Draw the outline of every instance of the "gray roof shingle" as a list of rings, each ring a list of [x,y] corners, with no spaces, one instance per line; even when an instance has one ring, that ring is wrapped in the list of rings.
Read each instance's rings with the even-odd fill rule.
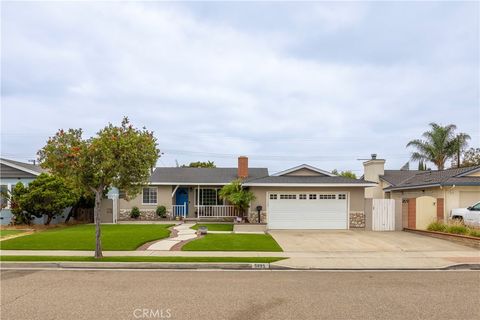
[[[37,165],[22,162],[8,159],[4,158],[0,158],[1,161],[7,163],[11,163],[11,164],[27,170],[33,171],[39,174],[43,172],[46,172],[46,170]]]
[[[473,166],[475,167],[455,168],[437,171],[433,170],[425,171],[419,171],[414,175],[407,179],[406,179],[395,185],[385,188],[386,191],[395,189],[410,188],[431,185],[440,185],[444,186],[453,185],[457,185],[480,186],[480,177],[459,177],[459,175],[480,169],[480,166]]]
[[[418,173],[423,171],[415,170],[385,170],[383,175],[379,177],[384,180],[393,185],[397,185],[403,181],[408,179],[412,177]]]
[[[150,183],[177,184],[187,183],[196,184],[215,183],[222,184],[226,184],[238,178],[237,173],[237,168],[201,168],[179,167],[157,167],[152,174],[150,178]],[[268,168],[249,168],[248,170],[250,179],[268,176]]]

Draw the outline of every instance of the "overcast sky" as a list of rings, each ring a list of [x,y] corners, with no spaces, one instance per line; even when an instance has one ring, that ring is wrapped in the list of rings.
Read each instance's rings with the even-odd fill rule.
[[[119,123],[125,114],[134,124],[154,131],[163,154],[158,166],[175,166],[175,159],[181,164],[199,160],[213,160],[220,166],[236,166],[237,155],[249,155],[251,166],[267,166],[271,173],[304,163],[326,169],[353,169],[358,174],[363,173],[360,159],[375,153],[387,160],[387,168],[398,169],[410,158],[405,144],[426,130],[429,122],[453,123],[472,136],[471,146],[480,147],[479,2],[325,3],[161,3],[3,2],[1,21],[2,86],[1,99],[1,153],[3,157],[20,160],[34,159],[37,150],[60,128],[83,128],[88,137],[109,122]]]

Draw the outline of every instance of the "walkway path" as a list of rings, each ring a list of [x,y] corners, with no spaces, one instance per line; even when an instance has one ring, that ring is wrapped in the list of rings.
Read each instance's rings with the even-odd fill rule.
[[[183,223],[172,228],[176,234],[175,236],[157,241],[148,247],[147,250],[151,250],[168,251],[174,246],[182,241],[190,240],[197,237],[196,230],[190,228],[196,224],[193,223]]]

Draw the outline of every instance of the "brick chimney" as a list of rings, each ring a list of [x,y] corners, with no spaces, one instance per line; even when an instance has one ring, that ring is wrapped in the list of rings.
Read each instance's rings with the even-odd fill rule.
[[[238,177],[242,179],[247,178],[248,176],[248,157],[244,156],[240,156],[239,158],[238,156]]]

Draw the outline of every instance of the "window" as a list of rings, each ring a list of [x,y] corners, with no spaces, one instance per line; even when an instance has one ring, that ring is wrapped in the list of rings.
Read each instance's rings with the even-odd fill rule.
[[[346,198],[346,194],[339,194],[338,197],[339,200],[345,200]]]
[[[153,188],[149,187],[150,188],[143,188],[143,198],[142,203],[145,204],[157,204],[157,188]]]
[[[307,199],[307,195],[305,194],[300,194],[299,197],[300,200],[306,200]]]
[[[280,197],[280,199],[296,199],[296,195],[292,194],[281,194]]]
[[[223,199],[221,199],[219,195],[219,190],[221,189],[214,189],[210,188],[208,189],[195,189],[195,192],[196,204],[201,205],[223,205],[224,203]]]
[[[126,192],[123,190],[119,190],[119,198],[122,199],[126,199]]]
[[[309,194],[309,198],[310,200],[314,200],[317,199],[317,195],[315,194]]]
[[[332,199],[336,199],[336,195],[332,194],[320,194],[319,197],[320,200]]]
[[[277,200],[277,194],[270,194],[270,199],[273,200]]]
[[[0,208],[8,208],[8,201],[6,196],[5,195],[8,189],[8,185],[1,185],[0,188]]]

